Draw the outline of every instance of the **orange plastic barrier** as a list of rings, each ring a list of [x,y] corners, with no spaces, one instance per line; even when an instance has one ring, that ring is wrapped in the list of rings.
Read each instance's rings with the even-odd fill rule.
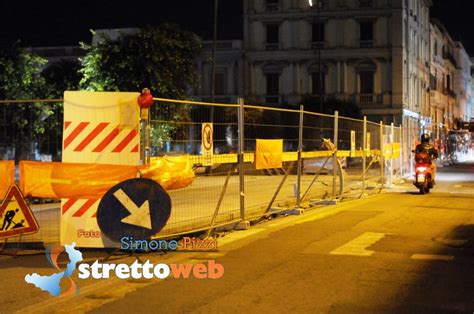
[[[11,185],[15,184],[15,165],[14,161],[0,161],[0,200],[4,197],[8,190]]]
[[[20,188],[25,196],[53,198],[99,199],[113,186],[127,179],[139,177],[149,178],[156,181],[166,190],[181,188],[185,187],[193,182],[194,174],[187,156],[165,157],[154,160],[150,166],[131,166],[121,165],[44,162],[20,161]]]
[[[180,156],[176,157],[162,157],[152,160],[150,166],[146,168],[141,168],[142,177],[149,178],[158,182],[165,190],[169,190],[183,188],[187,186],[193,182],[195,175],[188,156]]]

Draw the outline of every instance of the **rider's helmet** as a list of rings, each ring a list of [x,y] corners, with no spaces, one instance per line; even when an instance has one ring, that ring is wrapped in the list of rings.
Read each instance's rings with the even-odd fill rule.
[[[421,142],[422,144],[426,144],[430,142],[430,135],[426,133],[424,134],[422,134],[421,137]]]

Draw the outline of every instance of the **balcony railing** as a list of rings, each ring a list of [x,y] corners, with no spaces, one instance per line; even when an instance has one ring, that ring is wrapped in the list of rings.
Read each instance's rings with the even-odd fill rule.
[[[266,3],[266,8],[265,6],[266,11],[278,11],[279,9],[279,2],[277,1],[273,2],[273,1]]]
[[[444,52],[443,54],[443,58],[446,60],[449,60],[456,68],[457,66],[457,64],[456,60],[452,54],[453,53],[448,52]]]
[[[323,41],[314,41],[313,43],[312,41],[311,47],[314,49],[323,49],[325,46],[325,42]]]
[[[268,50],[278,50],[279,48],[279,43],[266,43],[265,45],[265,49]]]
[[[372,40],[360,40],[360,48],[373,48],[374,45],[374,41]]]
[[[373,7],[373,0],[359,0],[359,7],[363,8],[372,7]]]
[[[384,102],[383,99],[383,95],[381,94],[356,94],[356,102],[359,104],[381,104]]]

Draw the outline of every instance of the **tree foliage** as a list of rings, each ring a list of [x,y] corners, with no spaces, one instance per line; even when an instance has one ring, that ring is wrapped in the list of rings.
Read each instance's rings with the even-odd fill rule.
[[[3,142],[7,145],[2,145],[3,154],[10,152],[13,153],[16,160],[23,158],[30,158],[34,152],[43,150],[49,150],[50,145],[46,145],[49,140],[45,135],[50,129],[50,122],[56,123],[53,115],[55,109],[53,105],[36,102],[12,103],[6,104],[0,107],[0,114],[5,125],[2,134]],[[30,100],[48,97],[48,89],[46,80],[41,75],[41,69],[48,61],[22,48],[17,43],[11,46],[0,48],[0,99],[5,100]]]
[[[83,77],[80,83],[82,89],[93,91],[141,91],[143,87],[148,87],[155,97],[178,99],[185,99],[187,91],[198,82],[197,66],[195,60],[200,55],[202,47],[201,39],[193,33],[179,29],[177,25],[163,24],[156,27],[145,27],[134,33],[122,33],[116,40],[103,36],[95,43],[89,45],[81,44],[86,51],[86,55],[82,60],[82,71]],[[158,103],[152,109],[152,118],[156,121],[177,121],[184,122],[190,119],[188,106]],[[176,125],[157,122],[152,123],[152,139],[154,146],[161,146],[172,137],[183,136],[184,129]]]
[[[96,44],[89,45],[81,44],[88,54],[82,59],[82,74],[81,87],[87,90],[98,91],[140,91],[143,87],[147,87],[156,95],[161,97],[183,99],[189,87],[197,83],[198,75],[195,62],[201,51],[201,39],[193,33],[181,30],[177,26],[169,24],[163,24],[157,27],[146,27],[133,34],[122,34],[118,39],[112,39],[102,36]]]
[[[47,65],[47,67],[40,73],[46,82],[48,91],[48,96],[54,98],[63,98],[63,92],[67,90],[78,90],[82,75],[80,72],[81,66],[80,61],[75,61],[64,59],[55,62]]]

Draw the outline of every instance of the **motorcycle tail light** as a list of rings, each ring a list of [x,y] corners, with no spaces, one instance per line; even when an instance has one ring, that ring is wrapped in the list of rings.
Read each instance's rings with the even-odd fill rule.
[[[416,172],[425,172],[427,169],[427,167],[417,167],[416,170]]]

